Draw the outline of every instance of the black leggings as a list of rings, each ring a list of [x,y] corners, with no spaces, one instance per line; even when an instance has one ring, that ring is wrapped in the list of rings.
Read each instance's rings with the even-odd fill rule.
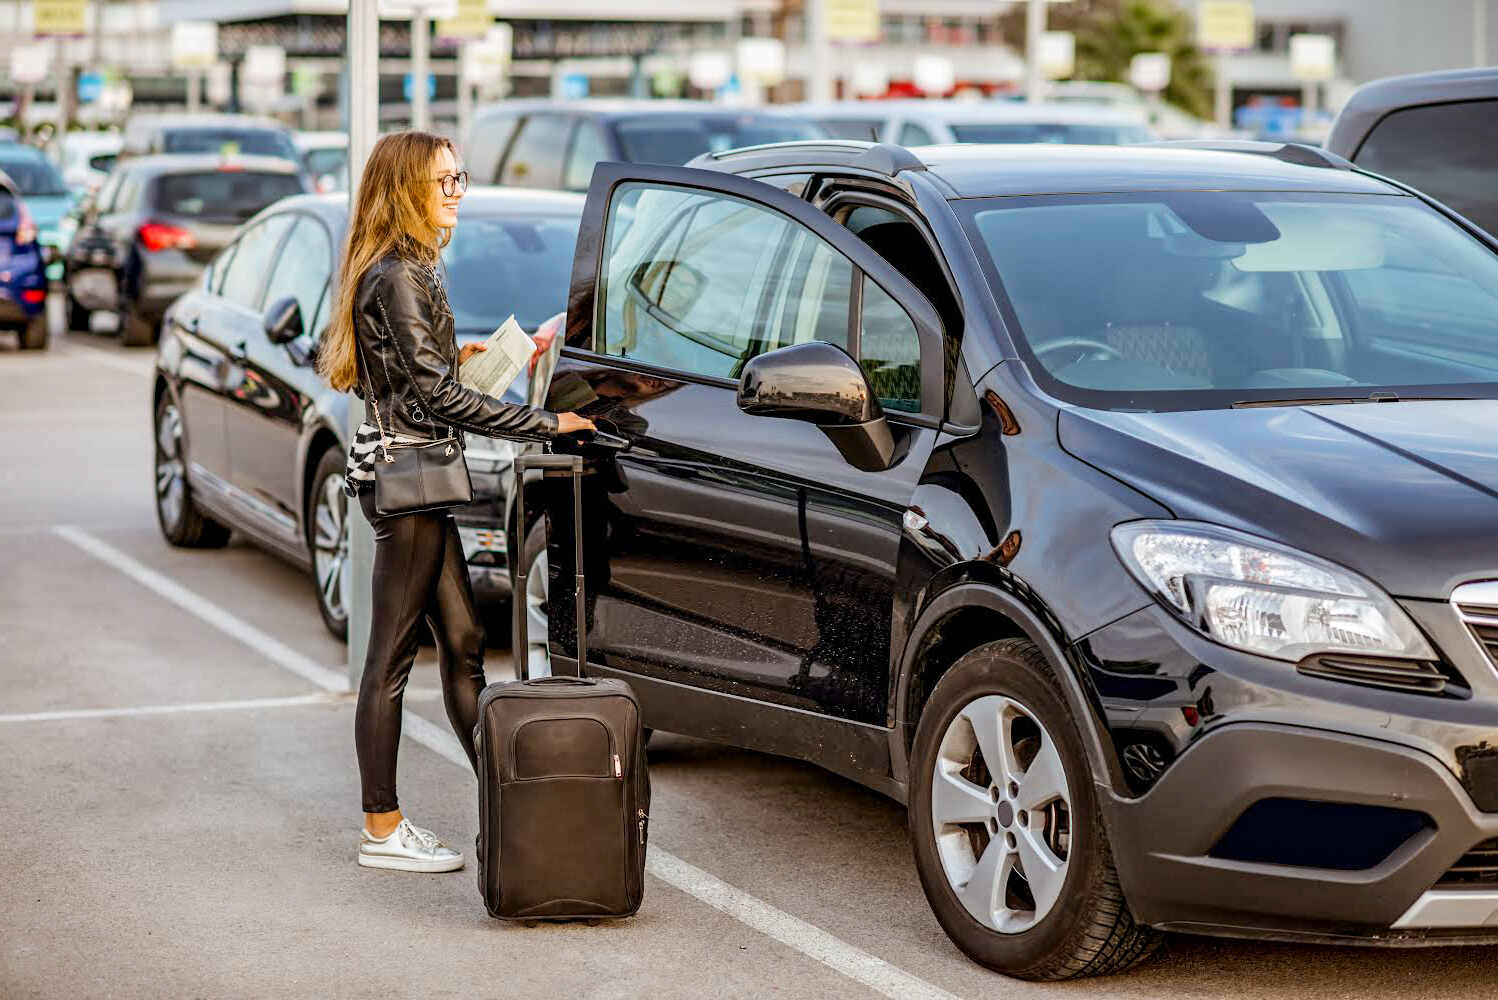
[[[450,512],[418,513],[386,517],[375,515],[373,490],[360,491],[360,505],[373,528],[375,540],[370,637],[355,714],[355,735],[365,813],[397,810],[396,781],[397,756],[401,733],[403,692],[417,651],[423,618],[429,623],[438,648],[443,693],[448,717],[471,763],[477,768],[473,738],[479,695],[486,683],[483,668],[484,634],[477,617],[471,583],[455,522]]]

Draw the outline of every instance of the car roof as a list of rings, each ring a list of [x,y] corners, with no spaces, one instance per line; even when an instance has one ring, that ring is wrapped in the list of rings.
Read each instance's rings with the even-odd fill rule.
[[[300,165],[286,158],[260,155],[241,155],[225,156],[217,154],[154,154],[132,158],[122,163],[121,167],[154,174],[195,173],[223,170],[239,170],[283,174],[296,174],[300,169]]]
[[[768,168],[792,169],[842,165],[894,176],[907,172],[924,172],[936,180],[949,198],[1163,190],[1271,190],[1393,194],[1399,191],[1384,181],[1331,164],[1346,162],[1329,158],[1324,166],[1308,165],[1323,160],[1318,151],[1272,143],[1239,143],[1235,149],[1212,149],[1180,143],[1103,146],[1052,144],[954,144],[911,148],[850,140],[816,140],[773,144],[700,156],[687,165],[739,173]]]
[[[1342,108],[1327,140],[1327,148],[1343,156],[1353,156],[1376,124],[1391,112],[1412,106],[1498,98],[1498,67],[1442,71],[1391,77],[1371,82],[1357,89]]]
[[[476,209],[483,215],[512,214],[518,216],[561,216],[580,215],[587,197],[580,193],[538,189],[475,185],[469,189],[463,200],[468,207]],[[340,230],[346,224],[349,212],[347,191],[331,193],[295,195],[279,200],[271,207],[271,211],[295,210],[312,211]]]
[[[606,117],[632,116],[642,114],[683,114],[736,116],[741,115],[783,115],[782,106],[747,108],[737,108],[706,101],[675,99],[589,98],[574,100],[537,98],[510,100],[485,105],[476,112],[475,118],[485,118],[501,114],[514,114],[539,111],[552,111]]]
[[[966,100],[913,100],[855,101],[784,105],[785,110],[806,117],[835,119],[842,116],[862,120],[872,117],[883,119],[896,116],[945,122],[980,123],[1029,123],[1135,125],[1148,124],[1141,110],[1071,102],[974,101]]]

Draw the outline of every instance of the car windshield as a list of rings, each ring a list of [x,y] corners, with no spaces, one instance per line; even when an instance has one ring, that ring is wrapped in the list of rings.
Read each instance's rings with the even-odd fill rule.
[[[767,143],[826,137],[822,129],[811,123],[788,117],[759,114],[651,114],[621,119],[614,126],[625,159],[630,162],[666,164],[682,164],[704,153]]]
[[[1364,398],[1372,394],[1498,396],[1498,257],[1477,239],[1412,196],[1183,191],[959,200],[957,204],[975,245],[987,252],[984,264],[1020,348],[1044,388],[1065,399],[1085,405],[1123,409],[1190,409],[1296,398]]]
[[[565,310],[580,216],[483,216],[478,209],[465,208],[461,223],[453,231],[453,238],[443,252],[449,301],[454,314],[456,332],[462,337],[488,336],[512,313],[525,330],[535,330],[545,319]]]
[[[950,123],[955,141],[962,143],[991,143],[995,144],[1028,143],[1114,145],[1149,141],[1152,137],[1146,128],[1139,126],[1121,125],[1042,123]]]
[[[293,142],[285,133],[269,129],[227,128],[182,128],[167,130],[163,139],[163,152],[176,154],[197,153],[213,153],[273,156],[300,162]]]
[[[0,170],[10,177],[23,197],[32,196],[61,196],[67,194],[67,188],[61,176],[54,166],[43,157],[28,154],[22,155],[9,155],[4,151],[0,151]]]
[[[242,222],[279,199],[302,192],[303,186],[295,175],[244,171],[218,171],[214,172],[163,175],[156,181],[155,208],[162,213],[194,218],[207,222]]]

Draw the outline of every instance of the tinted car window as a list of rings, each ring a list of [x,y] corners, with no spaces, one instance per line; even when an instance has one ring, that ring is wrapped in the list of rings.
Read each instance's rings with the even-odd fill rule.
[[[154,205],[160,212],[215,222],[241,222],[251,217],[270,204],[281,198],[303,192],[302,181],[295,175],[241,171],[224,171],[165,175],[155,182]]]
[[[106,173],[112,170],[117,160],[117,154],[113,153],[107,153],[103,154],[99,154],[89,157],[88,162],[90,168]]]
[[[609,158],[609,152],[604,135],[596,123],[584,118],[579,124],[568,157],[563,179],[563,187],[568,190],[585,191],[590,183],[594,167],[598,162]]]
[[[565,309],[579,221],[578,217],[554,218],[486,218],[467,208],[465,214],[443,254],[447,275],[448,297],[453,311],[456,330],[461,335],[488,335],[513,313],[521,327],[533,330],[551,316]]]
[[[908,122],[901,125],[898,143],[905,146],[926,145],[934,143],[934,138],[926,128],[918,124]]]
[[[126,175],[130,171],[115,171],[109,175],[100,189],[96,197],[93,208],[95,212],[102,215],[112,212],[115,198]]]
[[[991,278],[1007,300],[1026,344],[1060,396],[1094,405],[1140,408],[1223,406],[1247,398],[1282,398],[1320,389],[1364,397],[1375,388],[1414,393],[1433,386],[1487,383],[1498,393],[1498,257],[1469,235],[1412,197],[1271,192],[1181,192],[975,200],[963,206],[976,240],[990,254]]]
[[[309,149],[305,154],[303,159],[304,165],[308,172],[315,176],[320,176],[335,173],[343,167],[347,160],[347,150],[339,147]]]
[[[275,259],[264,297],[267,306],[289,295],[297,300],[306,332],[314,334],[318,332],[312,325],[317,317],[318,307],[332,272],[332,243],[325,227],[315,219],[300,215],[296,221],[287,241]]]
[[[601,352],[702,375],[735,379],[747,359],[777,347],[819,339],[847,346],[852,263],[808,230],[773,211],[729,196],[645,185],[622,185],[610,209],[610,229],[620,221],[621,208],[633,188],[632,222],[609,256],[601,292],[604,308],[596,345]]]
[[[554,188],[560,185],[570,119],[564,115],[531,115],[525,119],[506,159],[501,178],[501,184],[518,186]]]
[[[501,161],[505,150],[515,129],[518,119],[514,114],[487,115],[479,119],[469,135],[464,154],[466,165],[476,183],[487,184],[498,183]]]
[[[950,127],[957,143],[1047,143],[1113,145],[1148,141],[1151,137],[1145,128],[1130,126],[1052,124],[1040,123],[987,123],[961,124],[953,123]]]
[[[227,299],[250,308],[258,308],[260,304],[259,293],[263,278],[274,262],[273,257],[282,237],[294,219],[293,215],[283,214],[274,216],[246,230],[237,241],[237,248],[229,262],[220,289],[220,294]]]
[[[898,303],[873,280],[865,276],[864,281],[860,339],[859,360],[871,386],[885,408],[911,412],[920,411],[920,390],[919,339],[913,320]]]
[[[1498,232],[1498,155],[1493,138],[1498,131],[1498,100],[1451,103],[1396,111],[1381,120],[1355,155],[1357,164],[1402,181],[1438,199],[1490,232]]]
[[[265,129],[219,128],[168,129],[163,135],[162,148],[165,153],[214,153],[235,152],[245,155],[265,155],[298,161],[297,151],[290,137],[281,132]]]
[[[787,117],[759,114],[721,114],[650,114],[620,119],[613,125],[625,161],[643,163],[682,164],[703,153],[766,143],[825,137],[822,129],[810,123]]]
[[[49,161],[26,150],[9,151],[0,149],[0,170],[10,177],[22,196],[55,196],[67,194],[67,188],[60,174]]]
[[[878,141],[879,133],[883,123],[881,119],[821,119],[817,123],[829,136],[836,138],[869,141]]]

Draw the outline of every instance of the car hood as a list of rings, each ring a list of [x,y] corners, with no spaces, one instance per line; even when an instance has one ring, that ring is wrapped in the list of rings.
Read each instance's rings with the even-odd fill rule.
[[[1498,401],[1474,400],[1247,408],[1235,410],[1145,413],[1063,410],[1058,428],[1062,445],[1070,453],[1159,501],[1179,517],[1231,526],[1313,553],[1359,571],[1396,596],[1445,600],[1458,583],[1498,575]]]

